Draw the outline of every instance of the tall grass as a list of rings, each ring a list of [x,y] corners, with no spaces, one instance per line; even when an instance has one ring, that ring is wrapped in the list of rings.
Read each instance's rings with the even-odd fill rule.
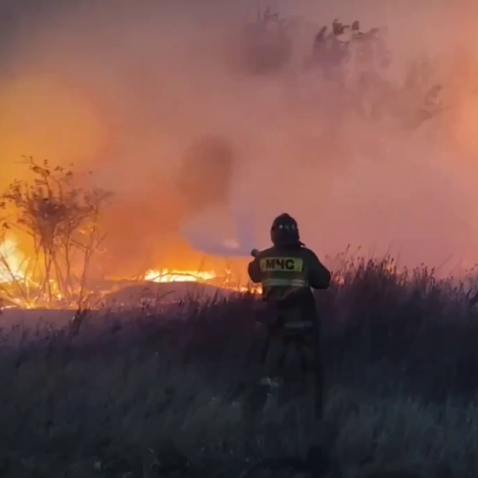
[[[37,326],[2,329],[0,357],[0,476],[88,477],[92,476],[131,477],[206,477],[235,476],[244,466],[260,458],[304,453],[308,447],[312,412],[312,393],[270,396],[263,409],[253,410],[250,405],[257,380],[263,372],[259,365],[259,352],[264,333],[254,327],[255,300],[244,295],[209,303],[191,301],[166,315],[149,315],[145,310],[104,313],[103,318],[91,317],[78,336],[71,340],[66,327]],[[478,384],[478,313],[461,285],[450,279],[439,281],[425,268],[397,273],[389,261],[349,261],[330,290],[317,296],[323,327],[323,344],[327,391],[326,419],[327,437],[345,476],[377,476],[476,477],[478,466],[478,402],[475,397]]]

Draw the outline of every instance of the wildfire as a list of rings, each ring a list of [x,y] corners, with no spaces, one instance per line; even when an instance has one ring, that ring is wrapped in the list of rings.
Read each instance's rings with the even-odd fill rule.
[[[25,260],[20,250],[18,249],[16,241],[7,238],[4,242],[0,243],[0,283],[8,283],[17,280],[21,280],[25,278],[22,270]]]
[[[144,280],[159,283],[182,282],[207,282],[216,279],[217,276],[215,272],[211,271],[206,272],[190,270],[175,270],[164,269],[160,270],[151,270],[146,273]]]
[[[226,289],[239,292],[248,292],[258,294],[261,292],[261,286],[256,286],[246,285],[237,280],[234,276],[231,271],[225,271],[225,275],[219,275],[213,271],[183,270],[175,270],[163,269],[161,270],[150,270],[145,275],[145,280],[157,283],[173,283],[178,282],[201,283],[213,285],[222,289]]]
[[[11,307],[32,308],[40,307],[57,308],[70,308],[75,307],[76,299],[74,294],[69,296],[64,294],[60,284],[53,277],[43,280],[34,278],[28,265],[36,261],[27,255],[19,248],[16,236],[10,236],[0,243],[0,295],[7,299],[12,303]],[[188,268],[183,269],[177,268],[159,268],[148,270],[143,276],[143,280],[155,283],[199,283],[225,290],[240,292],[260,293],[260,287],[252,287],[248,284],[241,281],[239,276],[227,268],[222,268],[220,272],[213,270],[196,270]],[[108,288],[100,290],[88,290],[86,294],[100,295],[108,293]]]

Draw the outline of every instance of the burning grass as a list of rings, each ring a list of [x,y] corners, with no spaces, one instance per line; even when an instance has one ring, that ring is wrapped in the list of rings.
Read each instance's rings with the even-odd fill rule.
[[[102,311],[88,317],[79,334],[72,338],[68,328],[69,312],[5,311],[2,317],[0,439],[1,476],[98,477],[198,477],[233,476],[257,458],[303,453],[307,448],[311,414],[311,394],[271,397],[263,411],[253,412],[250,406],[255,380],[262,374],[257,361],[263,335],[254,325],[255,299],[251,296],[230,296],[210,301],[188,300],[166,314],[141,308],[127,312]],[[478,314],[461,286],[455,286],[451,280],[438,281],[424,268],[402,275],[391,271],[390,262],[357,262],[350,264],[330,291],[317,297],[322,311],[327,379],[327,428],[331,445],[346,476],[367,476],[375,470],[402,470],[400,476],[449,477],[475,477],[478,468],[477,449],[478,404],[476,400],[478,357],[476,338],[478,334]]]

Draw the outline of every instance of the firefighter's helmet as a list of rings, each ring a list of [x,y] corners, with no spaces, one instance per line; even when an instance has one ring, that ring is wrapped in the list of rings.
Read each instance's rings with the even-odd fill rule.
[[[275,246],[294,245],[303,245],[300,241],[299,231],[297,221],[288,214],[284,213],[274,219],[270,232],[272,241]]]

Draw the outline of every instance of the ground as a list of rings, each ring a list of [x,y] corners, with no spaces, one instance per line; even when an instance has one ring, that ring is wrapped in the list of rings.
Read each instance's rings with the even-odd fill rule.
[[[144,309],[110,310],[89,317],[75,338],[68,336],[69,312],[4,312],[2,318],[0,365],[0,477],[193,477],[235,477],[258,459],[305,455],[312,431],[312,392],[269,397],[263,408],[254,410],[251,404],[256,381],[262,372],[258,358],[264,336],[254,323],[254,301],[248,296],[229,297],[214,301],[189,300],[173,311],[150,313]],[[384,262],[352,264],[341,282],[317,297],[324,329],[323,350],[326,372],[326,440],[336,462],[335,477],[374,477],[475,478],[478,467],[478,402],[476,398],[478,357],[478,312],[469,302],[463,289],[450,281],[438,281],[424,268],[404,275],[392,273]],[[293,477],[294,473],[277,471],[256,476]]]

